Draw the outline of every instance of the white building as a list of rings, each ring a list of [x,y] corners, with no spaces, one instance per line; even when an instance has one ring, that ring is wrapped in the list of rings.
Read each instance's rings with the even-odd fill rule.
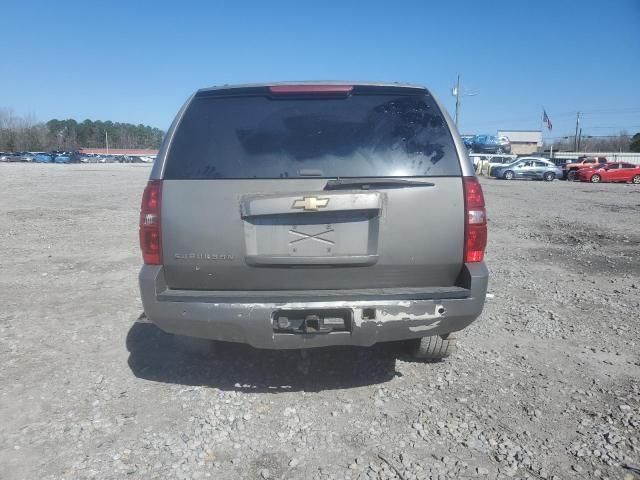
[[[542,131],[538,130],[534,131],[530,130],[498,130],[497,135],[500,136],[505,136],[509,138],[511,145],[512,153],[520,155],[525,154],[531,154],[536,152],[543,147]]]

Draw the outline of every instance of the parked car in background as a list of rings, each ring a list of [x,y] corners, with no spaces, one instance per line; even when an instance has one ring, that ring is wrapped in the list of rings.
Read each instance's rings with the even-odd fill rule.
[[[22,154],[20,156],[20,161],[25,162],[33,162],[35,159],[35,155],[29,152],[22,152]]]
[[[517,159],[517,155],[507,154],[501,154],[497,155],[493,154],[489,154],[469,153],[468,155],[474,166],[475,172],[485,175],[489,175],[490,170],[494,167],[512,163]]]
[[[562,169],[563,169],[566,164],[572,163],[576,162],[576,159],[560,158],[554,158],[550,159],[554,164]]]
[[[21,154],[18,152],[11,152],[3,154],[0,158],[0,161],[7,162],[20,162],[21,160]]]
[[[481,153],[491,153],[495,154],[504,153],[511,153],[511,145],[509,140],[506,136],[484,135],[476,135],[471,143],[470,152]]]
[[[453,125],[429,91],[422,87],[393,84],[300,83],[209,88],[198,91],[186,104],[166,136],[143,195],[139,234],[144,263],[138,278],[146,317],[166,332],[213,339],[249,343],[255,347],[281,349],[347,345],[365,346],[384,341],[402,341],[417,358],[433,360],[448,356],[452,332],[463,329],[481,314],[489,275],[482,258],[486,241],[486,215],[482,190]],[[207,207],[207,221],[202,221],[202,205]],[[226,154],[209,155],[213,148]]]
[[[640,165],[636,165],[623,162],[616,162],[614,163],[609,163],[596,167],[579,169],[577,175],[579,180],[585,182],[597,183],[606,182],[631,182],[635,184],[640,184]]]
[[[472,147],[474,137],[476,136],[472,135],[461,135],[461,138],[466,148],[469,149]]]
[[[584,168],[592,168],[596,166],[603,165],[607,163],[607,157],[579,157],[575,162],[565,163],[562,169],[563,173],[562,178],[568,180],[573,180],[577,179],[577,173],[579,169]]]
[[[486,162],[486,157],[475,154],[469,154],[468,156],[475,172],[479,172],[479,167],[481,166],[483,161]]]
[[[49,154],[45,154],[41,153],[42,154],[37,154],[35,157],[34,162],[39,163],[52,163],[53,161],[53,156]]]
[[[103,159],[100,155],[94,154],[81,154],[83,155],[78,155],[78,162],[83,163],[104,163]]]
[[[492,169],[492,173],[494,177],[507,180],[518,179],[539,179],[547,181],[552,181],[562,175],[562,170],[553,163],[543,158],[531,157],[523,157],[508,165],[499,166]]]
[[[502,145],[502,151],[498,151],[495,153],[507,153],[507,154],[511,153],[511,144],[510,139],[506,136],[502,135],[497,137],[498,139],[499,144]]]
[[[54,163],[61,164],[71,163],[72,156],[71,155],[66,153],[62,153],[54,156],[53,161]]]
[[[506,154],[508,155],[491,155],[487,157],[487,161],[486,174],[488,176],[492,176],[491,172],[492,172],[493,168],[511,164],[517,160],[517,155],[512,155]]]

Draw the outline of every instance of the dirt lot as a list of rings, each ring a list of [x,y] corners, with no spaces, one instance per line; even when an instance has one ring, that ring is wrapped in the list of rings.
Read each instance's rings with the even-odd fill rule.
[[[15,165],[0,165],[0,461],[2,479],[167,478],[558,478],[635,478],[623,464],[640,465],[640,187],[629,185],[484,181],[490,219],[490,245],[486,256],[492,273],[489,299],[481,319],[460,335],[459,353],[440,365],[415,363],[394,348],[313,350],[304,359],[299,352],[258,351],[241,345],[216,344],[172,337],[149,325],[133,323],[142,311],[136,280],[140,259],[137,243],[138,206],[149,167],[116,165]]]

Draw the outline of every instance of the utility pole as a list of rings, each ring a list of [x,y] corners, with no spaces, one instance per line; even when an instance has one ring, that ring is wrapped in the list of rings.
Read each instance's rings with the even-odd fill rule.
[[[457,129],[459,124],[460,116],[460,109],[461,97],[466,96],[474,96],[478,93],[467,93],[463,94],[461,91],[461,85],[460,87],[461,79],[461,75],[458,73],[456,85],[452,88],[452,95],[456,97],[455,110],[455,114],[454,121]]]
[[[577,112],[576,123],[574,141],[574,151],[578,151],[579,145],[578,134],[579,134],[580,114],[580,112]]]
[[[108,133],[105,129],[105,145],[106,143],[107,156],[109,153],[109,148],[108,137]]]
[[[577,141],[577,150],[575,151],[580,151],[580,147],[582,134],[582,128],[580,128],[579,131]]]
[[[457,77],[457,81],[455,89],[456,102],[455,105],[455,121],[456,129],[458,126],[459,115],[460,95],[460,74],[458,74]]]

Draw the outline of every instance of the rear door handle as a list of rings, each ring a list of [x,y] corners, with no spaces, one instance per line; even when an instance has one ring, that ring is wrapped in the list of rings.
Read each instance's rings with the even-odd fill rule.
[[[379,192],[334,193],[324,192],[306,192],[275,195],[250,195],[242,197],[240,205],[242,219],[260,216],[321,212],[325,213],[334,212],[363,211],[370,211],[372,216],[379,214],[382,207],[382,199],[383,193]]]

